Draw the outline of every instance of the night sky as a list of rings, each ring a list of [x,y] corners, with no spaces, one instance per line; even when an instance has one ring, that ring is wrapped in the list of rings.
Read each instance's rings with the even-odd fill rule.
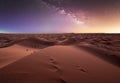
[[[0,0],[0,33],[12,32],[17,33],[72,33],[70,32],[75,33],[120,33],[120,0]]]

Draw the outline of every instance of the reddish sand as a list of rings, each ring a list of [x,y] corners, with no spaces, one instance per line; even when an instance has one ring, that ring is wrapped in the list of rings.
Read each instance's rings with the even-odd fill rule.
[[[95,56],[91,53],[80,48],[78,48],[74,46],[55,46],[49,47],[35,51],[34,49],[26,50],[26,47],[16,46],[17,45],[6,48],[1,48],[0,51],[0,83],[120,83],[120,78],[119,80],[120,74],[120,68],[110,63]]]
[[[4,67],[5,66],[18,60],[24,57],[29,55],[35,51],[38,51],[36,49],[28,48],[17,45],[14,45],[9,47],[3,48],[1,48],[0,51],[0,68]]]

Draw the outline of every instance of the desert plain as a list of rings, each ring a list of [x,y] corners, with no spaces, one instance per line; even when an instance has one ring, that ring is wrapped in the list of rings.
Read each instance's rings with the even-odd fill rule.
[[[120,83],[120,34],[81,34],[69,33],[65,33],[63,34],[0,34],[0,83]]]

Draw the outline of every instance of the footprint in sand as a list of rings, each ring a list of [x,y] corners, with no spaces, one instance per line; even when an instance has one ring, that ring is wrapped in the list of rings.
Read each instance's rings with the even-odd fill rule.
[[[59,76],[56,80],[57,83],[67,83],[67,81],[63,79],[64,78],[60,76],[60,78]]]
[[[50,58],[51,63],[57,65],[59,64],[54,60],[56,59]]]
[[[58,66],[54,65],[52,65],[52,66],[56,72],[59,72],[60,70]]]
[[[80,70],[82,72],[87,73],[87,71],[80,66],[78,66],[80,65],[76,66],[78,70]]]
[[[51,66],[55,69],[56,73],[57,71],[59,75],[60,74],[60,70],[61,71],[58,64],[56,60],[52,58],[50,58],[50,62],[53,64]],[[67,83],[64,79],[60,78],[59,81],[61,83]]]
[[[29,49],[26,49],[26,51],[29,51]]]
[[[60,81],[60,83],[67,83],[65,80],[61,79],[59,79]]]
[[[55,70],[57,72],[61,71],[60,70],[58,63],[54,60],[56,59],[50,58],[50,63],[52,63],[52,65],[51,65]]]

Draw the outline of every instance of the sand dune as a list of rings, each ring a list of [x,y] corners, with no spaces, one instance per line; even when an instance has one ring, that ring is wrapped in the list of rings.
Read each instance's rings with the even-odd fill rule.
[[[55,42],[49,41],[43,39],[33,38],[26,38],[28,39],[21,40],[16,43],[18,44],[26,47],[35,48],[40,48],[38,49],[42,48],[41,49],[46,47],[55,45]]]
[[[0,68],[4,67],[5,66],[18,60],[28,55],[29,55],[35,51],[38,51],[36,49],[26,48],[18,45],[15,45],[5,48],[0,49]]]
[[[118,36],[115,36],[114,38],[116,37],[116,40],[112,40],[110,39],[114,36],[108,35],[107,36],[101,35],[83,35],[81,36],[77,34],[73,34],[49,35],[50,34],[42,35],[14,35],[16,34],[9,36],[10,35],[5,35],[3,34],[0,38],[0,83],[120,83],[120,78],[119,80],[120,74],[120,63],[119,40],[120,40]]]
[[[99,58],[100,58],[110,63],[111,64],[115,65],[119,67],[120,67],[120,53],[112,52],[105,49],[99,48],[92,45],[86,44],[87,45],[83,44],[85,45],[77,45],[77,48],[80,48],[81,50],[81,48],[91,53]]]
[[[120,83],[119,76],[120,78],[120,69],[117,67],[97,57],[93,56],[94,55],[82,49],[78,49],[77,47],[73,46],[53,46],[43,49],[42,49],[39,51],[34,52],[31,54],[27,56],[25,56],[6,66],[0,69],[0,83],[37,83],[41,82],[44,83]]]
[[[77,38],[67,38],[61,41],[58,41],[57,44],[60,45],[70,45],[78,43],[79,42],[75,39]]]
[[[2,45],[0,45],[0,48],[8,47],[13,45],[17,44],[28,47],[33,48],[43,48],[49,46],[55,45],[56,43],[57,42],[50,41],[44,40],[46,39],[41,39],[33,37],[27,37],[29,38],[25,38],[12,41],[8,43],[6,43]]]
[[[117,67],[113,65],[112,65],[105,61],[98,58],[99,57],[92,56],[94,55],[88,52],[83,50],[84,49],[79,49],[73,46],[54,46],[56,47],[52,47],[45,49],[44,48],[44,53],[49,54],[51,58],[52,57],[58,64],[58,67],[60,71],[59,70],[60,75],[62,75],[67,82],[70,83],[100,83],[119,83],[120,81],[119,79],[118,81],[118,79],[120,75],[120,69]],[[54,51],[55,49],[56,53],[51,52]]]

